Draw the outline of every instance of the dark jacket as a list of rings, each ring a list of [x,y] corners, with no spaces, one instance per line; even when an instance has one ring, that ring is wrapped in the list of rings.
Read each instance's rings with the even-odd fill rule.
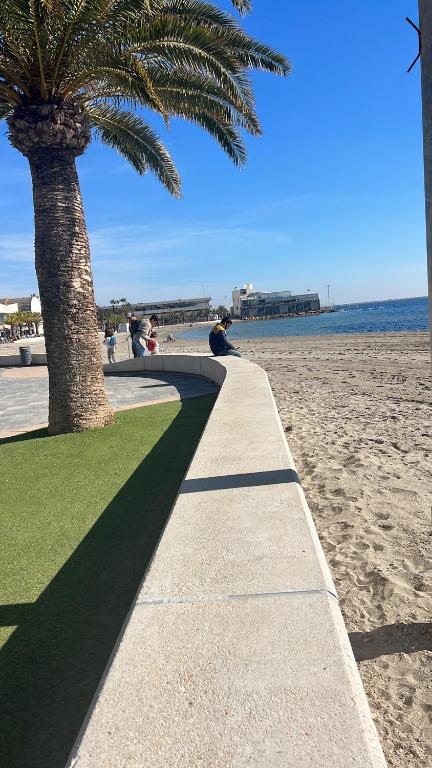
[[[225,350],[232,349],[236,349],[228,340],[225,327],[219,323],[217,323],[212,330],[209,335],[209,344],[211,350],[215,356],[219,355]]]
[[[133,338],[134,334],[137,333],[137,332],[139,328],[140,322],[138,319],[135,318],[130,320],[129,325],[129,332],[131,337]]]

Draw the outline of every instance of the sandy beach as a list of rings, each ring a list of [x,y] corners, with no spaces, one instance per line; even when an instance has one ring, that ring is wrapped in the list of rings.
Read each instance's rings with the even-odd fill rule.
[[[331,571],[372,711],[390,768],[429,768],[432,764],[432,647],[432,553],[432,388],[428,337],[424,332],[335,336],[273,338],[239,342],[240,351],[267,371],[287,436]],[[207,342],[181,340],[169,345],[161,344],[164,352],[207,351]],[[119,337],[117,360],[128,356],[127,335]],[[169,329],[161,329],[159,336],[163,339]]]
[[[336,336],[276,338],[238,342],[242,353],[267,371],[289,442],[332,574],[370,705],[390,768],[429,768],[432,764],[432,647],[432,548],[432,391],[428,337],[423,333]],[[180,341],[170,346],[169,351],[197,351],[208,348],[204,342]]]

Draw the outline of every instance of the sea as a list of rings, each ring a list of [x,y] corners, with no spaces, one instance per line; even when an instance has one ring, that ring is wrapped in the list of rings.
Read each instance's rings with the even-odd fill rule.
[[[429,330],[428,305],[428,297],[411,298],[342,305],[335,307],[336,311],[316,315],[254,321],[235,321],[229,331],[229,336],[233,339],[266,338],[276,336],[311,336],[343,334],[384,333],[407,331],[425,331]],[[178,335],[185,339],[207,339],[209,331],[208,326],[185,331]]]

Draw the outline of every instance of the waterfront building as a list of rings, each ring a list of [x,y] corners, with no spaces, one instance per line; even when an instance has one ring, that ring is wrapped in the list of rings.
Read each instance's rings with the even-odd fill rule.
[[[309,293],[302,295],[292,295],[291,291],[265,292],[254,291],[245,296],[241,296],[240,305],[240,318],[247,319],[253,317],[274,317],[288,315],[304,314],[320,311],[320,301],[317,293]]]
[[[234,318],[241,318],[241,301],[252,293],[253,287],[251,283],[247,283],[241,288],[235,287],[232,293],[232,306],[231,313]]]
[[[200,320],[208,320],[210,313],[210,305],[211,297],[200,297],[196,298],[171,300],[142,303],[127,304],[127,313],[133,313],[139,318],[156,314],[160,319],[161,323],[175,323],[192,322]],[[107,306],[103,307],[98,307],[98,313],[104,313],[113,312],[112,306]],[[123,311],[119,308],[114,310],[117,314]]]

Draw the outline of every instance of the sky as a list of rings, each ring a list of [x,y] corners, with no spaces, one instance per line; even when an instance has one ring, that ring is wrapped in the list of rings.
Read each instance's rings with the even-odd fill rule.
[[[149,123],[156,128],[172,154],[183,179],[183,198],[175,201],[152,175],[140,176],[114,151],[95,142],[77,162],[91,245],[96,300],[100,305],[124,296],[131,302],[210,296],[214,304],[229,304],[232,288],[250,281],[257,290],[290,290],[294,293],[317,292],[326,304],[328,283],[332,303],[345,303],[427,295],[422,153],[420,77],[419,65],[408,75],[406,70],[417,53],[417,33],[404,21],[407,15],[417,22],[417,0],[255,0],[253,13],[242,22],[249,33],[288,55],[293,71],[286,79],[259,72],[253,75],[258,112],[264,132],[261,138],[246,137],[249,158],[246,168],[236,169],[210,137],[193,126],[175,119],[167,130],[159,116],[149,115]],[[30,176],[26,160],[8,144],[5,122],[0,124],[0,296],[15,296],[38,292],[33,263],[33,217]],[[220,7],[233,8],[227,0],[217,0]]]

